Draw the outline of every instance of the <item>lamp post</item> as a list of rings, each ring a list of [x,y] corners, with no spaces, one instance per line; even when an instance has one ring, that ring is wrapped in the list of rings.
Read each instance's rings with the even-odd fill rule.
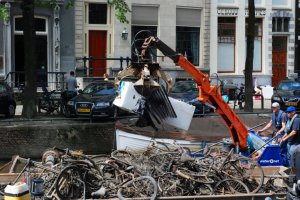
[[[121,37],[123,40],[127,40],[128,36],[128,33],[125,27],[124,28],[122,32]]]
[[[0,73],[6,74],[6,72],[11,71],[11,34],[11,25],[10,20],[11,4],[8,2],[6,2],[5,5],[4,5],[8,13],[8,17],[7,20],[4,21],[4,30],[5,30],[3,35],[4,43],[3,41],[4,49],[4,61],[3,70],[0,69]],[[11,82],[12,81],[12,77],[9,77],[9,80],[7,81]]]

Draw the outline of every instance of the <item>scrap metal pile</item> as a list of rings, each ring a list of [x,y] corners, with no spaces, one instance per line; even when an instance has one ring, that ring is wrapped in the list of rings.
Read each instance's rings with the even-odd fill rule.
[[[283,187],[275,186],[274,181],[280,176],[275,176],[266,180],[262,168],[254,161],[248,158],[242,157],[230,151],[229,153],[216,148],[207,149],[197,155],[190,152],[189,149],[173,145],[170,147],[163,143],[159,144],[153,141],[149,147],[142,151],[136,152],[128,150],[115,150],[109,155],[88,156],[79,151],[73,151],[54,148],[45,152],[41,162],[36,162],[29,159],[18,158],[18,160],[24,163],[24,167],[16,181],[28,181],[35,178],[43,180],[43,192],[44,198],[55,199],[116,198],[122,199],[129,198],[146,198],[155,199],[159,197],[182,196],[219,195],[224,195],[258,193],[286,193],[287,189]]]

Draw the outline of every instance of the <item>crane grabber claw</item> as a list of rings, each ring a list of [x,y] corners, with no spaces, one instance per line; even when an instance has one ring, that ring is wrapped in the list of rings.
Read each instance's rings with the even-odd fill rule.
[[[143,57],[144,59],[139,59],[139,62],[134,62],[127,68],[118,73],[117,77],[115,79],[115,85],[118,87],[120,83],[124,78],[129,77],[134,77],[139,79],[133,84],[134,88],[142,97],[138,102],[137,109],[138,113],[142,116],[139,117],[142,118],[147,119],[143,121],[152,121],[154,119],[159,124],[165,119],[169,117],[173,118],[177,117],[173,107],[168,97],[168,94],[172,87],[172,77],[168,74],[162,71],[158,63],[151,62],[151,59],[146,59],[140,53],[139,57]],[[150,122],[150,125],[154,126],[154,122]],[[163,80],[165,84],[164,84],[159,80]],[[163,88],[162,84],[165,86]]]
[[[129,77],[135,77],[140,79],[136,82],[137,89],[141,88],[142,89],[142,86],[148,88],[148,94],[150,89],[157,89],[157,87],[161,85],[155,81],[159,79],[163,80],[166,86],[166,92],[168,93],[171,91],[173,83],[172,77],[167,73],[163,71],[157,63],[150,64],[148,63],[141,65],[136,64],[138,63],[132,63],[129,67],[119,72],[116,78],[115,79],[115,83],[116,87],[118,87],[120,83],[124,78]],[[145,93],[147,92],[145,90],[139,90]]]

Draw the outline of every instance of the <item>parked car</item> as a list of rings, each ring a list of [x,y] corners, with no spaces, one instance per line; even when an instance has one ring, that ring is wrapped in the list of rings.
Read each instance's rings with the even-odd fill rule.
[[[12,88],[5,82],[0,82],[0,114],[4,114],[6,118],[7,117],[11,117],[15,116],[16,104],[16,102],[14,98],[14,94]]]
[[[91,83],[85,87],[83,91],[80,92],[80,94],[68,101],[67,105],[71,116],[94,117],[116,117],[117,112],[117,108],[112,104],[117,94],[114,83],[109,81],[97,81],[92,83]]]
[[[199,94],[199,92],[196,83],[192,80],[186,80],[182,81],[177,81],[174,85],[169,95],[171,97],[178,100],[182,101],[191,105],[195,106],[195,110],[194,114],[203,114],[210,111],[210,110],[207,106],[203,106],[203,104],[198,100]],[[205,112],[203,112],[203,107],[204,109]]]
[[[278,87],[276,88],[274,88],[274,92],[271,98],[271,102],[278,102],[280,105],[281,109],[286,110],[287,107],[292,106],[296,107],[296,111],[300,111],[300,102],[299,104],[300,96],[300,81],[298,80],[293,80],[285,79],[280,82]]]

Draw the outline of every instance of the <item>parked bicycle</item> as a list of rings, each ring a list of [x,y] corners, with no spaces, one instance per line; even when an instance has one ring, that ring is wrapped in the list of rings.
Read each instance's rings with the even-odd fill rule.
[[[64,91],[61,94],[61,100],[60,109],[60,113],[67,117],[71,116],[70,115],[70,110],[68,106],[68,101],[77,95],[77,93],[76,92]]]
[[[43,109],[47,114],[54,113],[52,112],[57,111],[58,114],[60,111],[60,99],[56,98],[54,94],[55,94],[56,90],[50,91],[49,93],[48,89],[44,86],[42,88],[43,92],[41,97],[39,98],[38,103],[38,112],[41,113]]]
[[[245,88],[243,84],[236,90],[235,94],[234,103],[234,110],[236,106],[238,106],[240,110],[244,109],[245,99]],[[261,94],[257,94],[255,90],[254,89],[252,93],[253,97],[258,97],[260,101],[261,99],[262,101],[263,97]],[[257,88],[261,90],[261,88],[259,87]],[[262,104],[262,110],[263,108],[263,102]]]
[[[24,93],[25,87],[24,83],[20,83],[18,86],[18,91],[16,97],[16,101],[21,102],[24,100]]]
[[[243,84],[236,90],[234,101],[234,110],[236,106],[238,106],[240,110],[244,109],[243,103],[244,105],[245,101],[245,90],[244,92],[245,88]]]

